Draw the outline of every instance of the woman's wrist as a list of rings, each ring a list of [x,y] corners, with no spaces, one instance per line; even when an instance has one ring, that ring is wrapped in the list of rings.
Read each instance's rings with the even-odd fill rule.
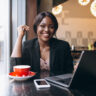
[[[23,39],[23,35],[19,35],[18,38],[20,40],[22,40]]]

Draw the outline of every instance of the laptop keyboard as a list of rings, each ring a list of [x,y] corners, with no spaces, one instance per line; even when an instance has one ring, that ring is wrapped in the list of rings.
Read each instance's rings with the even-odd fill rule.
[[[72,78],[66,78],[65,80],[65,78],[61,80],[57,80],[60,82],[68,85],[70,81]]]

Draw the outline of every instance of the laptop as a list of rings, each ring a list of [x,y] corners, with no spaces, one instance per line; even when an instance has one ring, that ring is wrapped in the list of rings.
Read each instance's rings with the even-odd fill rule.
[[[68,88],[80,88],[85,87],[89,85],[96,84],[96,51],[82,51],[82,52],[80,56],[77,68],[73,74],[64,74],[56,76],[48,77],[44,78],[48,81],[49,81],[49,83],[57,85]]]

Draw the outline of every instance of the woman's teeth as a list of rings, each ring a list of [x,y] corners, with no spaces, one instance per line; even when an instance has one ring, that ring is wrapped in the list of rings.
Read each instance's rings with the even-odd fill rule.
[[[45,36],[49,36],[50,35],[46,33],[42,34]]]

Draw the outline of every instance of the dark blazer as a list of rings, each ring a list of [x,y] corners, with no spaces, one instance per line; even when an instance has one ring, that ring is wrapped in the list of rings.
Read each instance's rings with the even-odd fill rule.
[[[73,60],[72,58],[69,44],[65,41],[60,40],[53,38],[50,41],[50,73],[53,74],[57,75],[67,73],[71,73],[73,70]],[[11,58],[13,62],[10,62],[17,65],[18,64],[24,64],[31,65],[31,70],[36,72],[40,72],[40,47],[38,41],[38,39],[37,38],[24,42],[22,54],[22,58]]]

